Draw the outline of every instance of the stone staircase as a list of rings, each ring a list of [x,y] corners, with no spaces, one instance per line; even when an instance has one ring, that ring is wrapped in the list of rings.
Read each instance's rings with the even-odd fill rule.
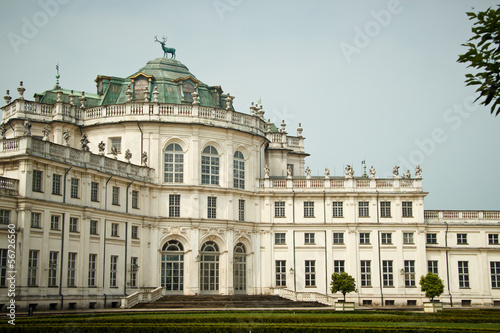
[[[293,301],[274,295],[166,295],[154,302],[148,303],[139,303],[133,308],[162,309],[179,309],[200,308],[204,309],[213,308],[285,308],[308,307],[325,307],[326,305],[316,302]]]

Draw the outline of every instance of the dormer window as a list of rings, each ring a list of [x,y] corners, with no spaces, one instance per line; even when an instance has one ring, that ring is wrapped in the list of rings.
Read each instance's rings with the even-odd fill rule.
[[[102,76],[98,76],[95,81],[96,82],[97,90],[97,94],[100,96],[104,95],[109,84],[111,80],[111,77]]]
[[[140,77],[135,80],[134,81],[134,99],[140,99],[144,98],[144,91],[149,91],[149,80],[144,77]]]
[[[193,98],[192,93],[195,92],[195,86],[192,82],[188,81],[184,83],[183,83],[182,87],[183,93],[183,101],[192,103],[193,102]]]

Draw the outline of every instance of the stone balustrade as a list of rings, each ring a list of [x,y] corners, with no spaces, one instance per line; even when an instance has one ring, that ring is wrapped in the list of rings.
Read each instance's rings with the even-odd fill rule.
[[[17,195],[18,193],[18,188],[19,180],[4,177],[0,177],[0,194],[5,195]]]
[[[436,222],[444,220],[449,221],[466,221],[489,220],[493,220],[500,221],[500,211],[468,211],[438,210],[424,210],[424,218],[426,222]]]
[[[331,296],[315,292],[298,292],[283,288],[271,288],[273,294],[277,295],[283,298],[289,299],[295,301],[317,302],[326,305],[333,306],[338,298]]]
[[[147,289],[136,292],[128,296],[121,298],[121,304],[120,308],[124,309],[128,309],[140,303],[147,303],[154,302],[162,297],[164,288],[158,287],[152,290]]]

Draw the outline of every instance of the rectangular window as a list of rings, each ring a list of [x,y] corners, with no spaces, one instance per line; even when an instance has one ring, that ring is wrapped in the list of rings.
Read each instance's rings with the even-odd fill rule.
[[[115,186],[113,186],[112,189],[112,205],[119,205],[119,196],[120,188]]]
[[[0,224],[10,224],[10,210],[8,210],[0,209]]]
[[[406,244],[414,244],[414,234],[413,232],[409,232],[407,233],[403,233],[403,243]]]
[[[360,244],[370,244],[370,233],[361,233],[359,234],[360,238]]]
[[[405,287],[415,287],[415,261],[413,260],[406,260],[404,261],[405,281]]]
[[[61,175],[55,174],[53,174],[52,189],[52,194],[57,195],[61,195]]]
[[[138,262],[138,257],[131,257],[131,261],[130,280],[130,287],[137,287],[137,272],[139,267]]]
[[[90,234],[95,235],[99,234],[98,233],[98,221],[94,220],[91,220],[90,223]]]
[[[117,268],[118,256],[111,256],[110,267],[110,287],[116,287],[117,285]]]
[[[307,244],[315,244],[315,233],[305,233],[304,236],[304,243]]]
[[[286,261],[284,260],[276,260],[276,287],[286,287]]]
[[[315,281],[316,283],[315,261],[316,260],[306,260],[305,263],[305,286],[308,287],[312,287],[316,286]]]
[[[38,263],[39,251],[37,250],[30,250],[29,252],[28,273],[28,280],[27,282],[28,286],[37,286],[37,277]]]
[[[290,170],[291,171],[290,176],[294,176],[294,164],[287,164],[287,170]]]
[[[207,202],[208,200],[207,207],[207,218],[214,219],[216,218],[217,202],[217,197],[208,197]]]
[[[71,194],[71,198],[78,198],[79,196],[79,179],[75,178],[71,178],[71,188],[70,192]]]
[[[332,202],[333,212],[333,217],[343,217],[343,202]]]
[[[91,287],[96,287],[97,264],[97,254],[89,254],[89,265],[88,282],[88,286]]]
[[[493,288],[500,288],[500,262],[490,262],[491,279],[492,287]]]
[[[121,137],[118,137],[114,138],[110,138],[110,146],[109,144],[110,153],[112,153],[114,146],[116,149],[116,153],[119,154],[121,153]]]
[[[344,244],[344,233],[333,233],[333,243],[336,244]]]
[[[180,217],[180,195],[176,194],[173,194],[169,195],[169,217]]]
[[[470,287],[469,280],[469,274],[468,261],[458,261],[458,265],[459,283],[459,288],[468,288]]]
[[[119,236],[118,233],[119,226],[118,223],[112,223],[111,226],[111,236],[117,236],[115,237]]]
[[[499,234],[488,234],[488,244],[491,245],[498,245],[499,243]]]
[[[382,260],[383,276],[383,286],[386,287],[392,287],[394,286],[393,275],[393,261],[391,260],[384,260],[383,262]]]
[[[438,261],[436,260],[428,260],[428,272],[430,272],[436,275],[438,275]]]
[[[369,217],[369,202],[358,202],[359,213],[359,217]]]
[[[137,209],[139,208],[138,204],[139,200],[139,192],[135,190],[132,190],[132,208]]]
[[[57,266],[58,258],[58,252],[56,251],[50,251],[49,260],[48,282],[48,287],[56,287],[57,285],[57,270],[58,264]]]
[[[238,202],[238,220],[241,221],[245,221],[245,200],[241,200],[241,198]]]
[[[345,261],[343,260],[334,260],[334,273],[340,273],[345,272]]]
[[[98,202],[99,196],[99,183],[95,182],[91,182],[91,201],[94,202]]]
[[[78,218],[72,217],[70,217],[69,227],[69,231],[72,232],[78,232]]]
[[[413,217],[412,206],[412,202],[410,201],[408,202],[402,202],[402,217]]]
[[[314,217],[314,202],[304,202],[304,217]]]
[[[383,217],[391,217],[391,202],[385,201],[386,202],[382,201],[384,202],[380,202],[380,216]]]
[[[68,252],[68,259],[67,286],[70,287],[75,287],[76,285],[76,259],[77,253]]]
[[[457,244],[467,244],[467,234],[457,234]]]
[[[437,234],[435,233],[427,233],[426,236],[426,243],[429,244],[437,244]]]
[[[36,213],[32,212],[31,215],[31,227],[34,228],[41,228],[41,213]]]
[[[32,191],[37,192],[42,192],[42,179],[43,173],[42,171],[34,170],[33,171],[33,176],[32,181],[33,179],[32,186]]]
[[[285,202],[275,202],[275,217],[285,217]]]
[[[6,281],[7,275],[7,271],[8,249],[0,249],[0,286],[5,288],[6,284],[7,280]]]
[[[361,260],[360,264],[361,280],[361,287],[371,287],[371,261],[369,260]]]
[[[286,244],[286,233],[275,233],[275,244]]]
[[[131,231],[131,238],[134,239],[139,239],[139,233],[138,235],[139,230],[138,232],[139,227],[137,226],[132,226]]]
[[[59,227],[60,216],[58,215],[52,215],[51,218],[51,230],[60,230]]]
[[[392,244],[392,234],[390,233],[382,233],[381,236],[381,243],[384,244]]]

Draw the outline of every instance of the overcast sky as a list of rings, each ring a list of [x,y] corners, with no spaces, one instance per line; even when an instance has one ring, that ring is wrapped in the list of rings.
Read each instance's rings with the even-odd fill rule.
[[[464,86],[465,65],[456,63],[457,56],[466,50],[461,45],[471,37],[471,23],[464,12],[483,10],[497,3],[489,0],[410,1],[354,1],[350,0],[310,1],[211,0],[195,1],[122,1],[41,0],[37,1],[2,1],[0,13],[0,92],[3,97],[7,88],[15,98],[20,79],[24,81],[27,99],[54,86],[55,65],[59,62],[62,88],[95,92],[96,75],[128,76],[163,53],[153,36],[168,36],[167,46],[176,48],[177,57],[199,80],[210,85],[218,85],[235,97],[234,103],[237,110],[246,113],[251,102],[261,99],[266,117],[276,122],[286,121],[288,134],[295,135],[299,121],[304,129],[306,150],[312,155],[305,160],[315,175],[322,175],[327,166],[335,176],[342,175],[345,165],[352,164],[358,176],[362,174],[361,160],[376,168],[378,177],[389,177],[395,164],[413,172],[416,164],[422,165],[424,190],[429,193],[425,202],[425,209],[499,210],[500,177],[497,173],[500,157],[500,117],[490,116],[489,109],[473,104],[474,89]]]

